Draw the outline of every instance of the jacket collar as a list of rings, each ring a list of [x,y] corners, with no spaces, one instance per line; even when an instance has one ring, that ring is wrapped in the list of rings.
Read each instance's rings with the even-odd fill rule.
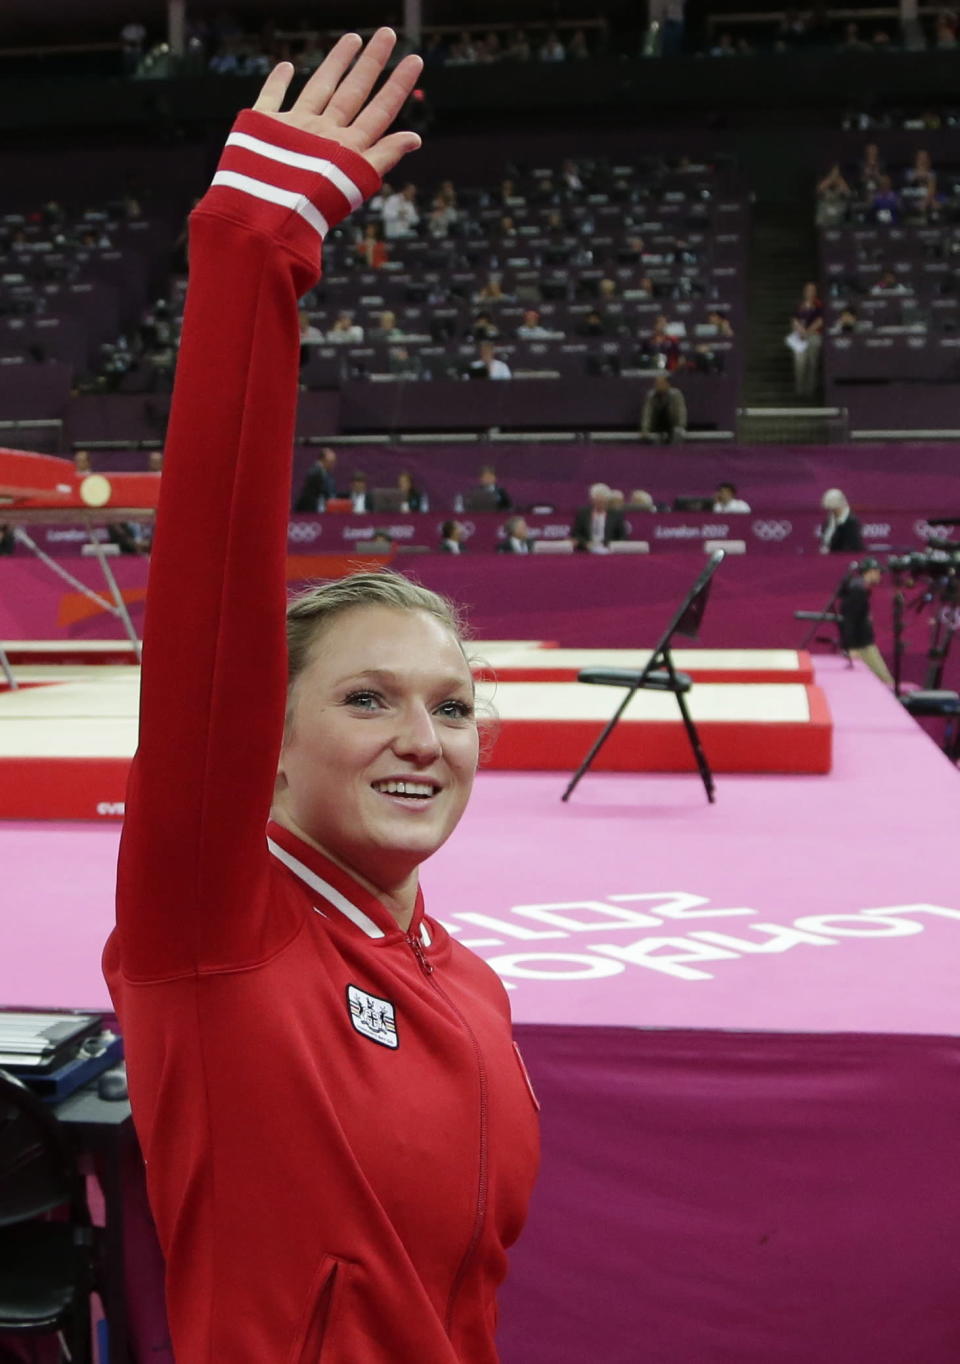
[[[372,940],[380,940],[394,936],[404,936],[395,918],[385,906],[347,872],[314,847],[283,826],[272,820],[267,825],[267,843],[270,853],[323,901],[323,913],[343,926],[351,925],[356,932]],[[431,946],[432,934],[425,921],[422,891],[418,886],[415,907],[408,934],[418,934],[425,948]]]

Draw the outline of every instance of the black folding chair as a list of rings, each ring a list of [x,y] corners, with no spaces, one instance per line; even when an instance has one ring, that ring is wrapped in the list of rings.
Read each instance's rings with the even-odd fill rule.
[[[693,685],[690,676],[676,670],[672,656],[672,638],[677,633],[696,638],[706,605],[713,576],[725,557],[723,550],[716,550],[692,586],[655,647],[645,667],[639,670],[601,667],[580,670],[577,680],[589,684],[613,686],[625,689],[625,696],[572,777],[560,799],[566,802],[612,732],[638,690],[652,690],[672,693],[675,697],[690,746],[709,803],[715,803],[715,785],[710,765],[685,700]]]
[[[64,1131],[52,1112],[18,1078],[0,1069],[0,1335],[18,1337],[58,1336],[61,1357],[73,1364],[92,1364],[90,1295],[95,1285],[95,1249],[83,1175]]]

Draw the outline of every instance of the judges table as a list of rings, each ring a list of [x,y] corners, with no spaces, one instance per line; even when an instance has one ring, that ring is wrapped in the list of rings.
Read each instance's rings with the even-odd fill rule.
[[[376,512],[357,514],[351,512],[292,516],[288,530],[288,551],[292,555],[338,552],[364,552],[378,534],[388,536],[394,551],[402,554],[406,549],[439,550],[442,525],[448,520],[457,520],[464,529],[463,553],[472,554],[496,551],[505,541],[505,524],[512,513],[439,509],[425,513]],[[651,553],[704,552],[704,547],[734,544],[752,555],[819,555],[822,514],[807,512],[758,511],[750,514],[723,515],[711,512],[649,514],[626,509],[627,541],[644,543]],[[949,528],[931,526],[924,517],[909,512],[877,511],[863,518],[863,534],[868,547],[918,549],[926,545],[928,533],[950,534]],[[57,524],[30,525],[30,535],[42,551],[55,558],[76,556],[89,537],[88,527],[61,519]],[[575,510],[564,507],[550,513],[525,513],[531,545],[555,543],[569,538]],[[14,560],[30,557],[22,546],[14,551]]]

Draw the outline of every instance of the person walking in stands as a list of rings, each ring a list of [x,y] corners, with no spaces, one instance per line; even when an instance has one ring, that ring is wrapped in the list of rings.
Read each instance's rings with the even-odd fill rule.
[[[791,329],[787,341],[793,355],[795,390],[798,396],[810,397],[814,395],[817,389],[824,322],[824,313],[815,282],[809,282],[804,285],[800,301],[792,318]]]
[[[415,84],[422,62],[408,55],[371,97],[397,40],[382,28],[366,44],[349,34],[335,45],[288,112],[280,112],[294,69],[281,62],[231,133],[212,187],[191,216],[189,293],[168,434],[144,647],[139,746],[131,769],[118,871],[117,922],[103,965],[124,1035],[132,1106],[167,1273],[168,1315],[176,1364],[483,1364],[495,1364],[496,1293],[524,1219],[538,1160],[537,1105],[512,1040],[508,999],[496,975],[424,910],[417,867],[445,841],[463,814],[479,757],[474,689],[455,615],[446,601],[394,574],[362,573],[310,589],[285,609],[287,514],[297,392],[297,299],[318,283],[323,235],[376,190],[380,176],[420,143],[414,133],[387,133]]]
[[[821,553],[857,553],[865,549],[860,521],[853,515],[848,502],[842,491],[838,489],[829,489],[823,495],[821,506],[828,514],[819,531]]]
[[[641,420],[641,434],[645,439],[665,443],[674,443],[682,441],[686,433],[687,417],[686,403],[681,391],[673,387],[667,375],[657,375],[653,388],[648,392],[644,402]]]

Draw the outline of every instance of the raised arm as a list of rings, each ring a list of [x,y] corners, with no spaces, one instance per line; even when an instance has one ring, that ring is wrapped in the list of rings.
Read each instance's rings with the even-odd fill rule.
[[[151,566],[144,645],[139,746],[130,779],[118,877],[118,946],[122,970],[131,978],[148,979],[257,960],[275,939],[279,926],[264,921],[265,833],[284,721],[286,681],[286,540],[299,358],[297,301],[318,279],[324,234],[378,188],[381,175],[420,142],[415,133],[386,134],[420,73],[420,58],[406,57],[375,96],[370,95],[394,47],[395,34],[382,28],[365,47],[355,34],[341,38],[288,112],[280,112],[294,69],[284,62],[267,78],[254,109],[239,115],[210,189],[191,215],[189,291],[165,454],[163,485]]]

